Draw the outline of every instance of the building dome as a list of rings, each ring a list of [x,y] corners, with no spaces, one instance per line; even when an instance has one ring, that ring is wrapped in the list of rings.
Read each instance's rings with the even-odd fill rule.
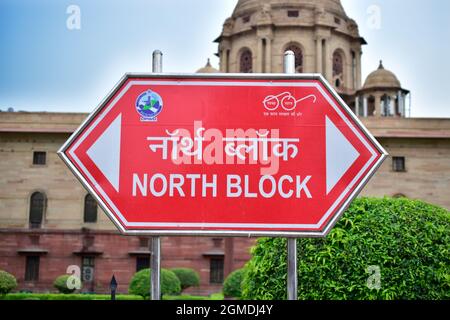
[[[217,54],[220,60],[220,71],[226,73],[282,73],[284,54],[288,49],[295,53],[295,70],[299,73],[320,73],[333,85],[339,93],[349,98],[361,87],[361,62],[362,46],[367,42],[360,36],[357,23],[346,14],[340,0],[239,0],[231,16],[225,20],[221,34],[215,41],[219,44]]]
[[[342,5],[340,0],[239,0],[233,12],[232,16],[225,21],[223,30],[221,36],[215,41],[220,42],[221,38],[248,32],[258,27],[265,27],[300,28],[312,28],[317,27],[330,28],[334,30],[338,33],[343,34],[363,44],[366,44],[365,40],[360,37],[358,27],[355,21],[348,17]]]
[[[394,73],[390,71],[385,69],[381,61],[378,69],[367,76],[363,89],[380,88],[392,88],[399,89],[401,88],[401,84],[397,77]]]
[[[402,88],[400,82],[394,73],[385,69],[381,61],[377,70],[368,75],[363,87],[356,92],[356,96],[354,110],[357,115],[365,117],[369,117],[373,116],[378,117],[404,117],[409,113],[406,104],[406,99],[410,91]]]
[[[345,11],[340,1],[341,0],[239,0],[233,13],[233,16],[238,16],[244,14],[257,10],[265,5],[269,5],[273,7],[294,8],[302,7],[307,8],[319,8],[323,10],[334,14],[343,18],[347,18]]]
[[[197,70],[196,73],[219,73],[221,72],[217,69],[213,68],[210,62],[210,59],[208,59],[207,64],[203,67]]]

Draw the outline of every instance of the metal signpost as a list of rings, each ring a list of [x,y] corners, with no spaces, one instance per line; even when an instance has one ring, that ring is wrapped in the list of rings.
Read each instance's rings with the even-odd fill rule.
[[[297,291],[298,286],[297,261],[297,238],[287,238],[287,292],[288,300],[297,300],[298,290]],[[295,55],[293,51],[287,51],[284,56],[284,73],[289,74],[295,74]]]
[[[150,252],[151,252],[150,266],[151,272],[151,279],[150,277],[151,285],[151,300],[161,300],[160,279],[160,273],[161,251],[161,239],[158,235],[154,237],[152,237]],[[163,67],[163,55],[161,51],[157,50],[153,52],[152,59],[152,73],[162,73]]]
[[[162,74],[162,53],[156,50],[153,55],[153,74],[127,74],[99,106],[61,148],[58,153],[75,175],[92,195],[119,230],[124,234],[152,236],[151,253],[151,298],[156,300],[161,298],[160,279],[161,236],[287,237],[288,265],[288,299],[297,299],[297,238],[326,236],[348,206],[388,155],[323,77],[318,74],[295,74],[295,58],[293,52],[285,52],[284,74]]]

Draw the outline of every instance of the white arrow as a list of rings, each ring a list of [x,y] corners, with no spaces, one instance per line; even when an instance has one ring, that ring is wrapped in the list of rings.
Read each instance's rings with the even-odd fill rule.
[[[358,151],[353,146],[330,119],[326,116],[326,173],[327,193],[328,195],[360,155]]]
[[[119,191],[120,165],[121,125],[121,113],[110,125],[89,149],[87,153],[98,168],[108,180],[118,193]]]

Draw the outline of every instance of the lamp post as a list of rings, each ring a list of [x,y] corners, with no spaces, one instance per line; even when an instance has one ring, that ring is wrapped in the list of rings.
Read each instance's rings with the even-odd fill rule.
[[[118,285],[114,275],[113,275],[111,280],[110,282],[111,296],[111,300],[116,300],[116,293],[117,285]]]

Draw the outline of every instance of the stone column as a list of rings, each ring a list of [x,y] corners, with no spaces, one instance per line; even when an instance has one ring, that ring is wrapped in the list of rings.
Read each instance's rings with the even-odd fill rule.
[[[324,65],[325,71],[325,75],[327,79],[331,84],[333,79],[332,70],[332,57],[329,38],[327,39],[325,39],[325,67]]]
[[[228,67],[228,51],[227,49],[223,49],[221,55],[221,68],[220,68],[222,72],[227,72],[229,71],[227,67]],[[223,66],[222,64],[223,62]]]
[[[220,55],[220,71],[225,72],[230,72],[230,70],[228,68],[229,63],[230,63],[228,60],[228,50],[230,50],[226,48],[224,49],[223,49],[221,54]]]
[[[219,68],[221,72],[225,72],[225,65],[224,61],[225,57],[225,50],[221,49],[219,53],[220,57],[219,55]]]
[[[322,61],[323,56],[322,49],[322,38],[318,37],[316,37],[316,72],[322,74],[323,74]]]
[[[391,96],[390,113],[390,115],[395,117],[396,115],[396,107],[395,103],[396,97],[394,94],[393,96]]]
[[[361,80],[361,61],[362,51],[357,51],[356,54],[356,83],[357,89],[361,88],[362,85]]]
[[[405,107],[403,95],[401,91],[399,91],[398,94],[398,104],[399,112],[401,117],[405,117]]]
[[[258,41],[257,48],[256,65],[254,69],[254,72],[260,73],[262,72],[263,54],[263,39],[258,37],[257,40]]]
[[[375,112],[377,117],[381,117],[382,115],[382,113],[381,98],[380,94],[375,94]]]
[[[360,108],[359,104],[360,100],[359,102],[359,97],[360,96],[356,95],[355,100],[355,110],[356,116],[360,117],[358,116],[360,115],[359,108]]]
[[[272,71],[272,39],[270,38],[266,38],[266,66],[265,68],[267,73],[271,73]]]
[[[343,57],[344,61],[343,81],[344,81],[343,85],[343,89],[347,89],[346,88],[355,90],[357,89],[353,86],[355,85],[354,76],[353,60],[351,54],[349,58],[348,55],[345,57]]]
[[[363,98],[363,115],[364,117],[368,117],[368,99],[366,95],[364,95]]]

